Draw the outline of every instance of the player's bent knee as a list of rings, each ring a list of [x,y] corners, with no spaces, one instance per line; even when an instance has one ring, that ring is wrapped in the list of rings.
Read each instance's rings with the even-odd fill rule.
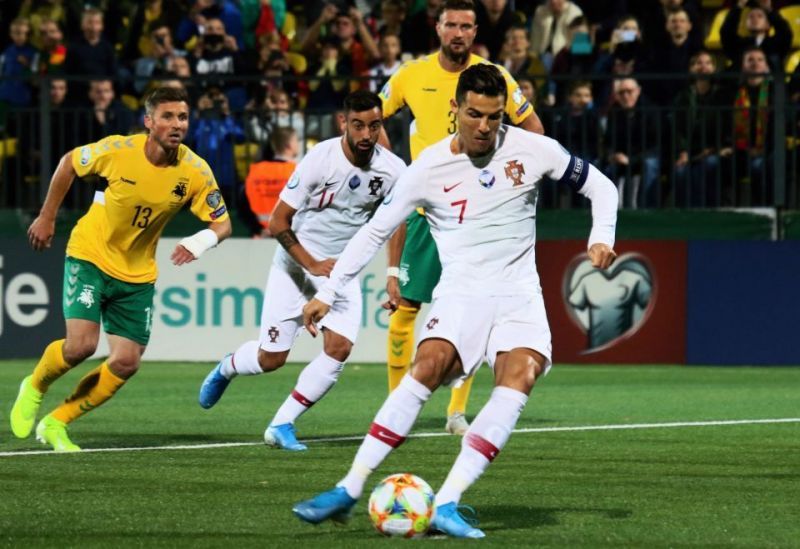
[[[352,343],[348,340],[341,336],[328,342],[326,342],[323,349],[326,355],[340,362],[345,362],[348,358],[352,349]]]
[[[283,367],[288,356],[288,351],[284,352],[271,352],[260,349],[258,355],[259,366],[263,372],[271,372]]]
[[[96,352],[98,341],[93,338],[80,338],[76,340],[66,340],[63,347],[63,357],[67,363],[74,366],[81,363],[90,357]]]
[[[139,368],[140,360],[138,354],[131,353],[125,355],[117,356],[113,356],[108,359],[108,366],[112,373],[123,379],[128,379],[135,375]]]

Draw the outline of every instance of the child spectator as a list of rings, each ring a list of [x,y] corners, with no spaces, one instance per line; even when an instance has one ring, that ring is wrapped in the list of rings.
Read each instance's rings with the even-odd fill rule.
[[[36,72],[38,61],[38,51],[28,43],[30,27],[28,20],[17,18],[10,24],[10,35],[12,42],[0,55],[0,112],[4,115],[6,108],[11,107],[27,107],[31,102],[32,92],[27,77]]]

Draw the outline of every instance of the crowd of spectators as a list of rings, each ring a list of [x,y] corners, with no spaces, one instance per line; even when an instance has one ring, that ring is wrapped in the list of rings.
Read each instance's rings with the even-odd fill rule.
[[[273,134],[280,129],[284,149],[288,128],[297,139],[296,161],[312,143],[340,132],[338,110],[347,92],[362,87],[377,91],[403,63],[438,48],[435,25],[439,0],[23,0],[5,2],[0,19],[0,126],[3,135],[17,140],[31,151],[23,174],[38,174],[40,104],[45,93],[51,118],[51,162],[71,147],[112,134],[140,130],[142,97],[155,85],[185,86],[193,101],[193,117],[187,144],[209,160],[227,197],[235,202],[243,197],[248,166],[237,166],[237,151],[256,152],[250,160],[273,161]],[[800,79],[797,30],[800,25],[799,0],[475,0],[478,28],[474,51],[508,69],[534,104],[549,134],[602,168],[618,183],[626,207],[655,207],[667,201],[682,206],[769,205],[774,190],[769,186],[774,140],[776,81],[789,69],[782,95],[789,106],[800,104]],[[789,135],[798,137],[797,111],[789,109],[781,119]],[[545,203],[563,205],[554,189],[544,188]],[[263,233],[264,226],[253,220],[253,233]]]

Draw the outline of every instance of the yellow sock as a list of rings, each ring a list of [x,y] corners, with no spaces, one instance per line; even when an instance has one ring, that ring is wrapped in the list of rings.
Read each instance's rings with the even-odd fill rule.
[[[101,365],[82,378],[73,394],[69,397],[57,408],[52,412],[51,416],[64,423],[69,423],[104,403],[113,396],[126,380],[118,377],[109,369],[107,362],[103,362]]]
[[[65,361],[63,355],[63,347],[65,340],[61,339],[52,342],[48,345],[33,372],[31,380],[32,386],[38,391],[42,393],[46,392],[51,384],[69,370],[72,366]]]
[[[396,311],[390,316],[388,341],[387,358],[389,392],[393,391],[398,385],[410,367],[412,355],[414,350],[414,332],[415,322],[419,309],[400,305]]]
[[[451,397],[447,412],[448,417],[456,413],[460,413],[465,414],[467,402],[469,397],[473,380],[473,376],[467,378],[461,386],[451,390]]]

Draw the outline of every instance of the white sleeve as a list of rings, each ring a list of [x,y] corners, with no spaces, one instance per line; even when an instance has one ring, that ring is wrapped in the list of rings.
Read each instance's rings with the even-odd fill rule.
[[[615,232],[618,204],[618,193],[616,187],[602,172],[585,160],[571,154],[556,141],[549,141],[557,147],[550,147],[547,157],[551,164],[549,176],[558,182],[570,185],[573,189],[591,200],[592,218],[593,222],[588,243],[588,248],[597,243],[603,243],[613,248],[615,241]]]
[[[412,164],[400,177],[368,223],[359,230],[348,243],[336,263],[327,283],[318,290],[315,298],[329,305],[333,304],[337,296],[350,280],[357,276],[394,232],[418,206],[425,206],[423,199],[424,179],[422,170]]]
[[[615,230],[618,207],[618,192],[616,186],[602,172],[592,165],[586,162],[589,168],[586,180],[578,192],[591,200],[592,218],[593,222],[587,248],[596,243],[603,243],[613,248],[615,241]]]
[[[315,146],[303,159],[297,166],[281,192],[279,196],[280,200],[287,204],[295,210],[300,210],[314,190],[316,186],[322,184],[324,177],[324,169],[330,163],[324,161],[324,155],[321,155],[319,150]]]

